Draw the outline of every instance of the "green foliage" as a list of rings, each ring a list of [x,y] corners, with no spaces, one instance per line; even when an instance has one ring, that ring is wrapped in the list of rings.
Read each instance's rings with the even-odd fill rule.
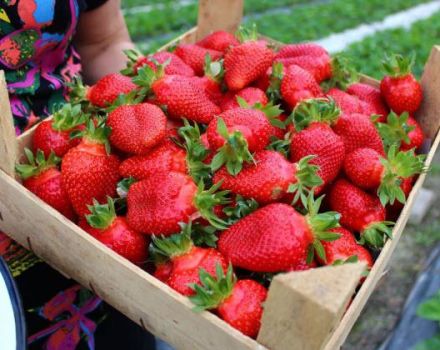
[[[432,298],[420,304],[417,310],[417,315],[422,318],[429,320],[438,322],[440,326],[440,289]],[[436,350],[440,348],[440,332],[437,335],[420,343],[416,346],[415,350]]]

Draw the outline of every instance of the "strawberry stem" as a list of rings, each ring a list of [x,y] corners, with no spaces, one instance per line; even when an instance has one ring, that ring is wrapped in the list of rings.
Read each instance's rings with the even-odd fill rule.
[[[413,66],[415,62],[415,55],[413,52],[409,57],[405,57],[399,54],[393,54],[390,56],[386,56],[382,63],[383,63],[383,67],[386,73],[392,77],[401,77],[406,75],[411,74]]]
[[[257,27],[255,23],[253,23],[251,27],[252,28],[241,26],[240,26],[236,33],[236,36],[239,42],[242,43],[249,41],[257,41],[258,39],[258,34]]]
[[[110,197],[107,197],[107,204],[100,204],[95,198],[93,201],[93,205],[89,205],[87,206],[91,213],[92,214],[86,215],[86,219],[89,225],[94,228],[104,230],[108,228],[113,222],[116,217],[116,213],[114,204],[114,200]]]

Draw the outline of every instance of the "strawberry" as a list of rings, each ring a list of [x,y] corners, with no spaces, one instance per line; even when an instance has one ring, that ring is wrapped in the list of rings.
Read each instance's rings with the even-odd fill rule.
[[[155,277],[164,283],[168,280],[170,276],[172,271],[173,265],[171,261],[167,261],[160,263],[156,264],[156,268],[154,272],[154,277]]]
[[[112,73],[100,79],[95,85],[91,86],[87,92],[87,99],[95,106],[103,108],[111,104],[117,99],[119,95],[127,94],[131,92],[138,87],[132,82],[131,78],[123,75],[119,73]]]
[[[257,41],[257,37],[256,28],[254,27],[252,31],[241,30],[241,44],[233,47],[225,54],[224,62],[225,74],[225,82],[229,90],[233,91],[237,91],[241,90],[259,78],[271,66],[274,55],[271,49],[268,48],[265,42],[261,41]]]
[[[236,97],[240,97],[243,99],[251,106],[255,105],[256,103],[260,103],[263,107],[269,102],[265,92],[257,88],[253,87],[248,87],[236,92],[229,92],[224,96],[220,106],[223,112],[231,109],[240,107]]]
[[[291,163],[283,157],[280,153],[274,151],[264,150],[255,153],[254,158],[254,163],[245,164],[241,172],[235,176],[230,175],[224,167],[217,172],[214,177],[214,183],[221,183],[220,188],[224,190],[229,190],[246,198],[252,198],[261,204],[269,203],[281,200],[288,192],[296,192],[297,198],[309,189],[322,183],[320,179],[316,174],[317,170],[317,166],[310,165],[309,160],[314,157],[307,157],[301,160],[296,164]]]
[[[401,150],[419,149],[422,145],[424,141],[424,135],[419,123],[406,112],[403,113],[399,116],[393,112],[388,115],[386,123],[377,122],[376,126],[385,144],[388,146],[395,144],[399,146]]]
[[[383,156],[385,154],[382,140],[379,133],[376,129],[374,124],[366,115],[354,113],[352,114],[344,114],[339,117],[333,128],[334,132],[340,136],[344,143],[346,153],[348,154],[358,148],[369,148],[373,149]]]
[[[81,143],[67,152],[62,161],[61,171],[63,184],[76,213],[81,216],[89,213],[87,206],[92,204],[94,199],[101,203],[105,202],[107,196],[113,197],[116,193],[116,186],[119,178],[118,169],[120,161],[115,155],[109,155],[106,150],[107,136],[110,132],[109,128],[100,123],[96,128],[93,121],[89,121],[83,137]]]
[[[272,131],[272,127],[265,115],[262,111],[242,108],[235,108],[222,113],[221,115],[213,119],[208,126],[207,131],[209,144],[212,149],[217,151],[211,165],[214,171],[218,169],[225,163],[228,172],[234,175],[238,174],[242,167],[242,162],[252,162],[252,156],[250,152],[262,150],[269,144],[269,138]]]
[[[290,44],[282,46],[278,52],[275,58],[285,58],[292,57],[309,56],[318,57],[328,55],[328,52],[322,47],[314,43],[306,42],[307,43],[294,44]]]
[[[204,269],[207,274],[215,275],[216,269],[220,268],[226,271],[227,265],[225,258],[215,248],[203,248],[195,246],[191,238],[192,224],[182,224],[182,229],[180,234],[175,234],[168,237],[152,237],[152,245],[151,249],[155,258],[162,260],[168,258],[171,266],[160,267],[161,270],[165,269],[166,274],[157,273],[159,276],[164,278],[164,282],[181,294],[188,296],[193,295],[194,291],[190,286],[200,283],[199,274],[200,269]],[[163,265],[162,261],[159,266]]]
[[[24,151],[27,157],[29,164],[16,164],[16,173],[22,178],[23,184],[26,188],[62,214],[67,218],[72,220],[76,217],[65,189],[62,183],[62,179],[61,172],[57,169],[57,165],[60,161],[53,152],[46,159],[42,150],[38,150],[34,158],[34,154],[28,149],[26,147]]]
[[[123,178],[132,177],[138,180],[142,180],[152,176],[159,172],[179,172],[185,174],[187,173],[186,152],[170,140],[167,140],[153,149],[147,155],[129,157],[120,164],[119,173]]]
[[[196,45],[209,49],[219,51],[225,53],[232,47],[240,44],[240,42],[236,39],[234,35],[225,31],[219,31],[213,32],[197,42]]]
[[[80,140],[76,138],[71,140],[70,133],[75,130],[81,129],[87,118],[87,115],[81,112],[81,106],[79,105],[73,106],[69,104],[65,104],[62,108],[54,114],[52,120],[47,120],[38,124],[33,135],[32,143],[33,151],[36,152],[40,149],[44,154],[48,158],[52,151],[58,157],[63,157],[69,149],[79,144]]]
[[[340,236],[327,231],[338,225],[338,213],[330,212],[318,214],[319,207],[321,203],[322,197],[313,203],[313,198],[309,196],[309,214],[303,216],[289,205],[280,203],[272,203],[255,211],[237,222],[221,233],[218,242],[218,249],[234,266],[257,272],[274,272],[285,271],[302,264],[306,260],[311,263],[314,250],[324,259],[322,245],[319,240],[331,240],[336,239]]]
[[[297,104],[303,100],[319,97],[322,93],[320,87],[313,76],[307,71],[296,65],[291,65],[286,69],[282,80],[280,89],[282,97],[291,108],[295,108]]]
[[[91,214],[86,215],[86,220],[80,220],[80,227],[109,248],[128,260],[136,264],[142,264],[146,262],[148,255],[148,250],[149,238],[130,228],[127,223],[125,217],[117,216],[115,210],[113,198],[108,197],[106,204],[100,204],[96,201],[88,207]]]
[[[346,89],[347,93],[357,96],[360,100],[367,103],[370,107],[369,112],[364,106],[364,112],[366,112],[370,115],[373,114],[378,116],[378,121],[382,122],[382,121],[386,120],[389,111],[381,94],[380,89],[367,84],[361,83],[353,83]]]
[[[222,58],[223,53],[219,51],[208,49],[202,47],[194,44],[180,44],[175,48],[174,54],[181,58],[184,62],[192,68],[197,76],[202,76],[204,73],[204,69],[205,59],[208,54],[214,62]]]
[[[330,190],[329,197],[329,204],[331,209],[340,213],[341,217],[340,221],[342,225],[361,234],[361,242],[366,243],[374,247],[380,247],[384,245],[386,237],[391,238],[391,222],[384,221],[386,216],[385,209],[378,198],[367,193],[344,179],[339,179],[333,185]]]
[[[112,130],[110,137],[111,144],[120,150],[128,153],[140,155],[145,154],[153,147],[161,142],[166,137],[166,126],[167,118],[160,108],[154,105],[146,103],[131,105],[123,105],[118,107],[108,114],[107,124]]]
[[[341,110],[345,114],[350,114],[357,113],[364,114],[367,119],[372,111],[371,107],[365,102],[359,99],[357,96],[351,95],[344,91],[340,90],[336,88],[332,88],[327,92],[326,96],[330,98],[334,99],[337,105]]]
[[[196,82],[203,88],[213,103],[219,105],[223,97],[222,87],[222,83],[224,74],[223,66],[221,61],[212,62],[210,55],[206,56],[204,70],[205,73],[203,77],[195,77]]]
[[[194,284],[192,287],[196,294],[189,298],[195,304],[194,311],[210,310],[214,310],[223,320],[249,337],[256,338],[260,328],[260,323],[263,311],[262,303],[267,299],[267,289],[253,280],[248,279],[238,280],[233,273],[232,266],[229,265],[226,275],[220,265],[216,270],[216,277],[213,276],[202,269],[200,271],[200,279],[201,285]]]
[[[145,67],[139,70],[138,76],[133,79],[139,85],[150,92],[154,93],[154,103],[166,108],[167,114],[170,118],[180,119],[185,118],[202,123],[209,123],[215,115],[221,114],[220,108],[210,100],[208,96],[202,87],[190,77],[179,76],[175,75],[163,75],[163,65],[154,72],[150,67]]]
[[[339,118],[339,110],[335,105],[334,101],[325,99],[305,100],[297,106],[289,118],[294,120],[295,129],[291,137],[290,152],[292,161],[296,162],[305,157],[311,155],[316,155],[309,163],[319,166],[318,174],[325,186],[336,178],[342,166],[345,155],[345,149],[343,140],[329,126]],[[317,191],[318,191],[323,187],[319,187]]]
[[[421,173],[424,169],[424,165],[425,155],[416,156],[413,149],[406,152],[398,151],[396,145],[393,145],[388,152],[387,158],[383,158],[379,153],[369,148],[359,148],[347,155],[344,164],[344,170],[350,180],[357,186],[363,189],[372,189],[376,190],[382,204],[384,206],[388,203],[393,204],[396,199],[403,204],[406,199],[404,191],[400,188],[403,179],[411,178],[415,175]]]
[[[411,72],[412,67],[414,63],[414,56],[410,59],[402,57],[401,55],[394,55],[384,60],[384,68],[387,74],[381,81],[380,88],[382,94],[387,104],[395,113],[400,114],[404,112],[415,113],[419,108],[423,99],[422,87]]]
[[[330,229],[329,231],[340,234],[340,238],[334,241],[322,242],[326,256],[326,261],[321,263],[328,265],[336,265],[348,262],[354,262],[358,261],[365,262],[370,270],[373,265],[373,259],[370,252],[364,247],[356,242],[355,236],[348,230],[342,227]]]
[[[225,222],[217,217],[213,212],[214,205],[229,203],[226,197],[227,191],[215,193],[219,186],[217,185],[208,190],[204,190],[202,184],[197,187],[192,178],[184,174],[175,172],[164,173],[160,172],[146,179],[133,184],[128,191],[127,202],[128,209],[127,216],[128,223],[136,230],[151,235],[156,234],[169,235],[179,231],[179,223],[186,222],[193,218],[202,216],[209,221],[211,225],[220,228],[225,228]]]

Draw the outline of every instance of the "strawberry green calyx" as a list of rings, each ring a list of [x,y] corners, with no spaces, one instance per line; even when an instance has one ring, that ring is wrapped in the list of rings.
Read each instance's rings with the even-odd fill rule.
[[[228,223],[231,225],[246,216],[250,214],[259,208],[259,204],[256,200],[252,198],[246,199],[239,195],[237,195],[234,202],[231,206],[228,206],[223,209],[223,213],[224,212],[228,218]]]
[[[222,303],[225,300],[231,295],[235,284],[237,280],[235,274],[234,276],[232,265],[229,264],[226,274],[224,272],[220,264],[216,264],[216,276],[211,276],[207,271],[202,268],[199,269],[200,284],[192,284],[191,288],[195,291],[195,295],[189,297],[194,305],[193,311],[199,312],[206,310],[210,310],[218,308]]]
[[[205,57],[204,68],[204,75],[208,77],[213,81],[220,84],[223,80],[224,74],[225,73],[223,65],[223,60],[219,60],[213,62],[211,56],[207,53]]]
[[[193,242],[191,238],[192,228],[192,223],[191,221],[186,224],[182,223],[179,224],[181,228],[181,232],[177,234],[174,234],[168,237],[161,236],[161,237],[156,236],[152,235],[152,244],[150,247],[151,252],[153,257],[160,258],[163,260],[163,258],[171,259],[185,254],[189,252],[194,246]]]
[[[311,99],[305,100],[299,103],[292,112],[292,113],[287,120],[288,123],[292,121],[297,131],[301,131],[307,127],[313,122],[325,123],[331,125],[337,121],[341,112],[332,98],[317,98],[315,99]]]
[[[399,54],[394,54],[390,56],[386,56],[383,62],[383,67],[386,73],[392,77],[401,77],[406,75],[411,74],[413,66],[415,62],[415,54],[410,55],[409,57],[405,57]]]
[[[392,145],[388,152],[387,158],[381,158],[380,161],[384,168],[384,172],[382,176],[382,180],[377,192],[382,205],[393,204],[396,199],[403,204],[405,203],[406,199],[405,194],[401,187],[402,179],[409,178],[426,170],[424,163],[427,155],[415,155],[414,150],[406,151],[398,151],[397,145]]]
[[[166,60],[163,64],[159,64],[157,61],[152,58],[149,60],[155,64],[155,69],[154,69],[147,65],[145,65],[139,68],[137,75],[132,78],[133,83],[137,85],[141,88],[138,95],[148,96],[151,92],[151,87],[154,82],[162,78],[165,74],[165,70],[166,66],[170,63],[170,59]]]
[[[408,144],[410,143],[409,133],[416,127],[408,124],[409,114],[406,112],[402,113],[399,117],[396,113],[392,112],[387,116],[387,122],[385,123],[376,122],[375,124],[377,129],[387,148],[394,144],[400,147],[401,143],[404,142]]]
[[[277,101],[277,102],[281,100],[281,95],[280,90],[281,86],[281,82],[283,78],[284,72],[284,67],[282,63],[280,62],[274,62],[272,66],[272,70],[271,74],[269,78],[269,86],[266,91],[267,96],[268,96],[271,101]]]
[[[196,246],[207,246],[213,248],[217,247],[218,236],[216,235],[217,229],[210,225],[203,225],[199,223],[194,223],[192,230],[191,237],[193,241]]]
[[[29,164],[17,164],[15,167],[16,173],[24,180],[38,175],[51,168],[55,168],[60,163],[61,159],[56,156],[52,151],[47,159],[46,159],[43,151],[37,150],[35,157],[31,150],[25,147],[24,151]]]
[[[88,88],[84,85],[82,80],[79,76],[75,76],[71,82],[66,83],[69,93],[69,100],[70,104],[75,105],[80,104],[84,102],[88,102],[86,97]]]
[[[69,103],[65,103],[61,109],[54,113],[53,117],[52,126],[53,129],[59,131],[67,131],[72,129],[80,125],[85,123],[88,119],[88,115],[82,112],[81,105],[72,105]]]
[[[248,148],[248,144],[242,133],[239,131],[235,131],[230,134],[224,121],[222,118],[218,118],[217,127],[217,131],[225,140],[225,144],[218,150],[211,163],[211,170],[214,171],[218,170],[224,163],[228,172],[235,177],[241,170],[244,162],[253,163],[254,159]]]
[[[323,200],[324,196],[322,196],[315,200],[311,192],[307,198],[306,208],[308,212],[306,216],[306,219],[314,237],[314,240],[309,247],[307,257],[307,263],[310,264],[313,260],[315,252],[321,260],[326,261],[326,256],[324,248],[321,241],[333,241],[340,238],[340,234],[328,231],[339,226],[339,220],[341,215],[337,212],[333,211],[319,213],[319,209]]]
[[[93,199],[93,205],[88,205],[88,208],[92,214],[86,215],[86,220],[90,226],[96,229],[104,230],[111,226],[115,218],[117,217],[114,204],[114,200],[110,197],[107,197],[107,204],[100,204],[97,200]]]
[[[242,98],[241,96],[237,96],[236,99],[240,107],[247,109],[251,109],[258,110],[264,113],[271,125],[283,129],[287,128],[286,127],[285,123],[278,118],[283,112],[279,105],[274,105],[272,101],[263,106],[260,101],[256,103],[252,106],[250,106],[247,101]]]
[[[328,80],[323,82],[321,85],[325,92],[335,87],[346,90],[349,85],[356,83],[360,81],[360,76],[356,69],[347,57],[339,54],[332,58],[332,78]]]
[[[395,223],[390,221],[382,221],[380,222],[376,222],[372,223],[365,228],[361,233],[360,239],[357,243],[364,245],[366,244],[370,246],[375,248],[379,248],[383,247],[385,243],[387,238],[392,239],[392,230]]]
[[[258,33],[256,24],[255,23],[250,27],[251,28],[247,27],[240,26],[237,32],[236,33],[236,37],[240,43],[243,43],[249,41],[257,41],[258,39]]]
[[[307,204],[308,197],[313,188],[322,185],[323,181],[319,175],[317,174],[319,170],[319,166],[310,163],[311,160],[316,157],[314,155],[310,155],[303,158],[296,164],[297,168],[297,171],[295,175],[297,182],[289,185],[287,192],[291,193],[295,193],[292,203],[293,204],[297,203],[300,198],[305,207]]]
[[[202,143],[200,129],[195,121],[193,126],[185,119],[183,119],[184,125],[178,131],[179,135],[183,138],[184,142],[183,144],[178,143],[179,146],[185,148],[187,154],[186,156],[186,160],[190,175],[194,180],[197,183],[210,177],[211,175],[211,167],[203,161],[209,156],[209,151]]]
[[[122,70],[121,69],[121,74],[128,76],[134,76],[135,74],[135,70],[134,68],[139,59],[143,58],[144,56],[141,52],[136,49],[130,49],[126,50],[122,50],[126,56],[128,60],[127,63],[127,67]]]
[[[105,119],[97,118],[97,125],[95,125],[95,122],[92,118],[87,121],[85,130],[75,130],[70,134],[71,138],[77,138],[81,137],[91,143],[102,144],[104,145],[106,150],[107,154],[110,154],[110,148],[109,137],[112,129],[105,124]]]
[[[219,218],[214,212],[214,207],[218,205],[222,205],[230,203],[230,199],[227,197],[230,191],[226,190],[217,192],[223,182],[219,182],[207,190],[204,189],[204,185],[202,181],[198,184],[198,191],[196,197],[195,195],[194,203],[198,211],[201,215],[204,218],[214,227],[218,229],[223,230],[227,228],[228,224],[227,222]]]
[[[359,259],[357,255],[353,255],[344,260],[340,259],[335,260],[332,264],[334,266],[338,266],[343,265],[349,263],[355,263],[359,262]]]
[[[266,147],[267,150],[271,150],[276,151],[280,153],[285,156],[286,160],[290,158],[291,140],[291,133],[289,132],[284,135],[283,139],[280,139],[274,136],[271,136],[270,140],[270,144]]]

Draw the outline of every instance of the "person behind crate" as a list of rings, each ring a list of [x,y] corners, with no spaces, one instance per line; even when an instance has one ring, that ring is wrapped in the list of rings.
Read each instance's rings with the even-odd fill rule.
[[[0,0],[0,67],[5,73],[16,133],[19,134],[52,113],[66,98],[66,86],[76,75],[81,74],[86,83],[92,84],[106,74],[118,71],[125,66],[126,60],[122,50],[133,47],[120,8],[120,0]],[[20,247],[5,235],[0,233],[0,254],[8,263],[21,293],[26,314],[29,349],[68,350],[84,348],[95,349],[154,349],[154,338],[111,308],[103,304],[99,298],[62,276],[29,252]]]

